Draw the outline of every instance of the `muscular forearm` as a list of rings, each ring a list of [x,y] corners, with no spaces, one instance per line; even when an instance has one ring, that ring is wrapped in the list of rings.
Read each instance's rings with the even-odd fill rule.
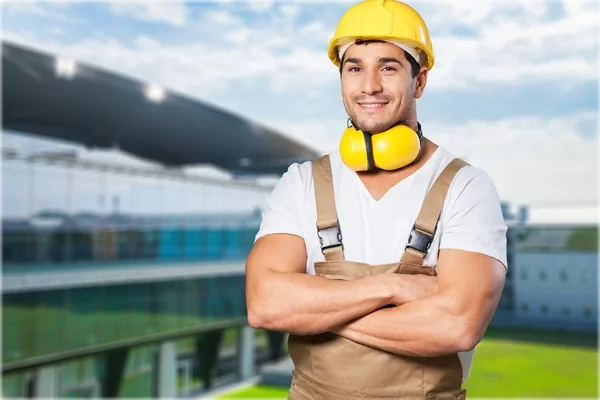
[[[464,313],[452,302],[449,295],[445,293],[440,293],[435,295],[395,307],[378,310],[349,323],[332,331],[353,341],[395,353],[410,356],[421,356],[426,357],[443,355],[468,350],[475,346],[475,337],[468,328]]]
[[[501,296],[506,272],[504,265],[496,259],[479,253],[445,249],[440,251],[437,277],[439,290],[433,295],[402,304],[394,308],[378,310],[333,330],[331,330],[353,341],[402,355],[430,357],[470,350],[474,348],[483,336],[494,314]]]
[[[369,313],[390,303],[392,297],[391,292],[384,280],[373,277],[349,281],[335,280],[299,273],[268,272],[248,286],[248,306],[249,322],[252,327],[287,332],[297,334],[315,334],[329,331],[335,327]]]

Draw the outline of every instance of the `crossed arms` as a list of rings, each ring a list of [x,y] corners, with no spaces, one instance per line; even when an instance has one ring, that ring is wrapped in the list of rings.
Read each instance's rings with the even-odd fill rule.
[[[252,327],[286,332],[301,335],[316,334],[331,331],[356,342],[399,354],[414,356],[434,356],[470,350],[481,340],[499,302],[505,278],[505,267],[494,258],[478,253],[444,249],[439,252],[437,278],[396,274],[379,275],[349,281],[333,280],[304,274],[307,256],[303,239],[297,236],[285,234],[270,234],[257,240],[247,259],[246,272],[246,291],[249,323]],[[390,304],[396,307],[381,308]]]

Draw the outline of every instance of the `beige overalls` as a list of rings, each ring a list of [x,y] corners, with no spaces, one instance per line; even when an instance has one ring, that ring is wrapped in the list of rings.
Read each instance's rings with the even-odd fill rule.
[[[293,376],[288,399],[292,400],[307,399],[315,400],[368,399],[427,399],[435,400],[466,399],[466,391],[462,388],[462,368],[458,354],[436,357],[412,357],[393,354],[354,342],[329,332],[321,334],[305,336],[291,335],[288,340],[289,352],[294,364]],[[467,163],[456,158],[447,166],[436,180],[426,196],[411,233],[409,241],[399,262],[385,265],[374,265],[344,260],[341,232],[339,228],[334,196],[329,156],[325,155],[313,162],[313,174],[317,212],[317,228],[326,262],[315,262],[315,274],[326,278],[347,280],[385,273],[437,275],[436,267],[423,266],[423,260],[430,246],[449,186],[455,175]]]

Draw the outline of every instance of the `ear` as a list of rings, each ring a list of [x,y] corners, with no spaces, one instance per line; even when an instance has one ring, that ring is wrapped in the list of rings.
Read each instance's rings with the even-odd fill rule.
[[[421,68],[418,73],[416,79],[414,97],[418,99],[422,96],[423,92],[424,92],[427,81],[428,75],[428,71],[426,67],[421,67]]]

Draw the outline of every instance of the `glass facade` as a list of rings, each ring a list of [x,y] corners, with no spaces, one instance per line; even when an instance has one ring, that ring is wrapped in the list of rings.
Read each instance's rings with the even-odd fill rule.
[[[192,337],[176,340],[176,384],[178,393],[182,395],[200,393],[208,387],[218,382],[231,382],[237,378],[238,327],[222,330],[220,340],[214,341],[210,333],[201,333]],[[104,398],[108,379],[115,378],[115,372],[106,353],[105,353],[50,365],[56,373],[57,388],[56,392],[58,398]],[[141,397],[145,398],[156,397],[157,393],[156,383],[158,370],[157,364],[158,344],[133,346],[123,354],[125,358],[122,381],[117,384],[116,397]],[[8,373],[3,376],[3,397],[32,397],[35,384],[35,370]],[[257,349],[266,344],[266,332],[259,330],[255,330]],[[205,347],[216,345],[215,362],[211,362],[212,356],[203,351]],[[264,357],[256,357],[257,367],[268,360]],[[207,385],[206,379],[212,380],[211,384]]]
[[[121,153],[94,154],[79,146],[4,132],[4,145],[18,150],[23,156],[3,160],[3,188],[2,251],[3,275],[24,277],[46,272],[68,274],[72,271],[97,271],[168,267],[178,264],[211,266],[211,262],[230,260],[242,265],[253,244],[260,221],[260,209],[271,186],[232,180],[218,171],[171,171],[152,163],[133,159]],[[3,395],[7,397],[30,397],[48,382],[57,382],[54,392],[58,397],[104,397],[108,393],[120,397],[152,397],[157,395],[157,358],[162,344],[176,342],[177,391],[188,393],[210,387],[215,379],[235,379],[238,373],[239,328],[246,325],[245,280],[242,272],[225,276],[176,278],[165,277],[151,282],[130,282],[3,293]],[[273,360],[273,336],[256,330],[256,363]],[[122,381],[116,378],[119,368],[123,368]],[[50,363],[27,367],[38,362]]]
[[[170,217],[168,222],[163,222],[125,216],[99,219],[92,224],[82,222],[76,217],[64,216],[61,220],[61,225],[56,227],[37,227],[27,221],[4,221],[3,232],[3,262],[6,272],[63,268],[79,268],[101,264],[125,265],[129,263],[146,264],[236,259],[244,260],[253,245],[259,222],[251,215],[237,217],[238,221],[232,221],[227,225],[217,225],[208,221],[193,222],[194,216]]]
[[[5,294],[3,300],[3,363],[7,365],[14,361],[55,354],[75,349],[86,348],[113,343],[124,339],[149,337],[208,327],[212,324],[246,318],[244,275],[235,276],[206,278],[130,285],[120,285],[25,293]]]
[[[143,162],[120,153],[91,154],[83,147],[18,134],[4,133],[5,146],[18,148],[23,156],[3,159],[3,242],[2,247],[4,272],[61,268],[80,268],[92,264],[156,263],[203,260],[244,259],[251,247],[260,222],[260,210],[272,186],[230,179],[219,171],[197,171],[193,168],[175,173],[149,162]],[[71,153],[79,155],[74,159],[68,158]]]

